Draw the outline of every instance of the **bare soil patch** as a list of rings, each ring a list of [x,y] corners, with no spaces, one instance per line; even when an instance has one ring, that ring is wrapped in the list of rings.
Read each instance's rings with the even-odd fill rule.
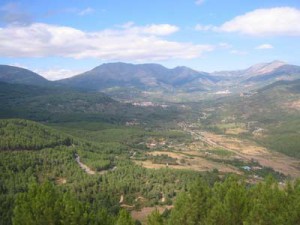
[[[226,134],[231,134],[235,135],[247,132],[247,130],[242,128],[230,128],[232,129],[228,129],[226,130]]]
[[[179,165],[154,164],[153,162],[149,160],[143,161],[135,161],[137,164],[142,166],[146,168],[153,169],[167,168],[178,169],[185,169],[204,172],[202,171],[209,171],[214,169],[218,169],[220,173],[236,173],[240,174],[241,172],[236,168],[232,166],[223,164],[221,163],[214,162],[204,158],[202,158],[200,153],[196,151],[188,151],[188,153],[192,155],[188,156],[187,156],[185,151],[181,153],[179,152],[156,151],[155,151],[153,152],[147,153],[149,154],[156,155],[165,154],[173,158],[177,158]],[[186,162],[182,163],[180,162],[182,158]]]
[[[154,164],[151,160],[141,161],[133,161],[137,164],[150,169],[168,168],[179,169],[185,169],[197,171],[209,171],[217,168],[221,173],[232,173],[243,174],[240,169],[230,165],[219,162],[213,159],[239,159],[245,162],[249,162],[253,160],[257,162],[264,167],[269,167],[282,174],[296,178],[300,177],[300,160],[292,158],[283,154],[271,151],[259,145],[253,141],[230,136],[217,134],[210,132],[184,127],[184,130],[190,133],[193,137],[194,141],[191,143],[172,146],[174,150],[170,151],[156,151],[150,152],[147,154],[158,155],[165,154],[172,158],[176,158],[178,165]],[[223,150],[228,151],[234,154],[224,154],[227,152],[220,152]]]
[[[66,184],[67,183],[67,179],[63,177],[60,177],[56,179],[56,184],[61,185]]]
[[[285,104],[285,108],[286,107],[290,109],[300,110],[300,100],[296,100],[298,101],[293,101]]]
[[[131,216],[136,220],[138,220],[144,224],[146,223],[148,215],[149,215],[156,209],[161,213],[163,213],[166,209],[170,209],[174,207],[172,206],[160,206],[156,207],[146,207],[142,209],[139,211],[134,210],[131,212]]]

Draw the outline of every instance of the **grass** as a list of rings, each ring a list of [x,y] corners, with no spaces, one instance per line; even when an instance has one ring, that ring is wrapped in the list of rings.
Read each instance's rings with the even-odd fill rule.
[[[231,156],[236,154],[234,153],[224,149],[216,148],[218,149],[207,150],[207,152],[220,156],[226,157]]]
[[[259,140],[260,143],[265,146],[276,151],[278,151],[287,155],[294,157],[300,158],[300,116],[287,116],[284,121],[275,126],[269,126],[267,136]]]

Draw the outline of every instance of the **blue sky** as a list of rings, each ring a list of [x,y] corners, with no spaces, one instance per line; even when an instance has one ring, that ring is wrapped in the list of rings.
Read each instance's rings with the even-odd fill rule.
[[[129,0],[125,1],[115,0],[70,0],[66,1],[56,0],[47,1],[43,0],[30,0],[12,1],[0,0],[0,64],[6,64],[24,67],[35,71],[52,80],[74,75],[90,69],[103,63],[119,61],[133,63],[159,63],[168,67],[172,67],[184,65],[202,71],[212,71],[242,69],[257,63],[281,60],[293,64],[300,65],[300,0],[253,0],[249,1],[227,0],[179,0],[175,1],[167,0],[137,1]]]

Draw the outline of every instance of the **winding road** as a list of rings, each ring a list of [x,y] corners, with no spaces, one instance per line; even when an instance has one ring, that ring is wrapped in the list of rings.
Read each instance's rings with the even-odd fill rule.
[[[80,157],[77,153],[75,156],[76,163],[77,162],[82,169],[88,174],[90,175],[94,175],[97,174],[102,175],[110,171],[114,171],[117,167],[114,167],[110,169],[99,171],[100,172],[95,171],[80,161]]]
[[[96,174],[96,171],[93,170],[86,165],[81,162],[80,160],[80,156],[76,154],[75,159],[76,161],[83,170],[88,174],[92,175]]]

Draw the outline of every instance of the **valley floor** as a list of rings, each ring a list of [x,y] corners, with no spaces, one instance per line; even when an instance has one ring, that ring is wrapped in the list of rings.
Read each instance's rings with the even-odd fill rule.
[[[199,129],[192,128],[185,126],[181,128],[186,132],[190,133],[192,137],[192,141],[189,143],[184,143],[166,146],[159,149],[154,149],[148,153],[148,159],[143,161],[131,157],[136,164],[150,169],[166,168],[181,169],[185,169],[197,171],[209,171],[218,170],[220,174],[233,173],[241,175],[247,175],[252,182],[260,181],[268,173],[273,173],[283,178],[284,177],[296,178],[300,177],[300,160],[293,158],[277,152],[271,151],[264,147],[263,147],[252,141],[228,135],[221,135]],[[160,157],[163,156],[168,157],[176,161],[173,163],[154,162],[151,157]]]

